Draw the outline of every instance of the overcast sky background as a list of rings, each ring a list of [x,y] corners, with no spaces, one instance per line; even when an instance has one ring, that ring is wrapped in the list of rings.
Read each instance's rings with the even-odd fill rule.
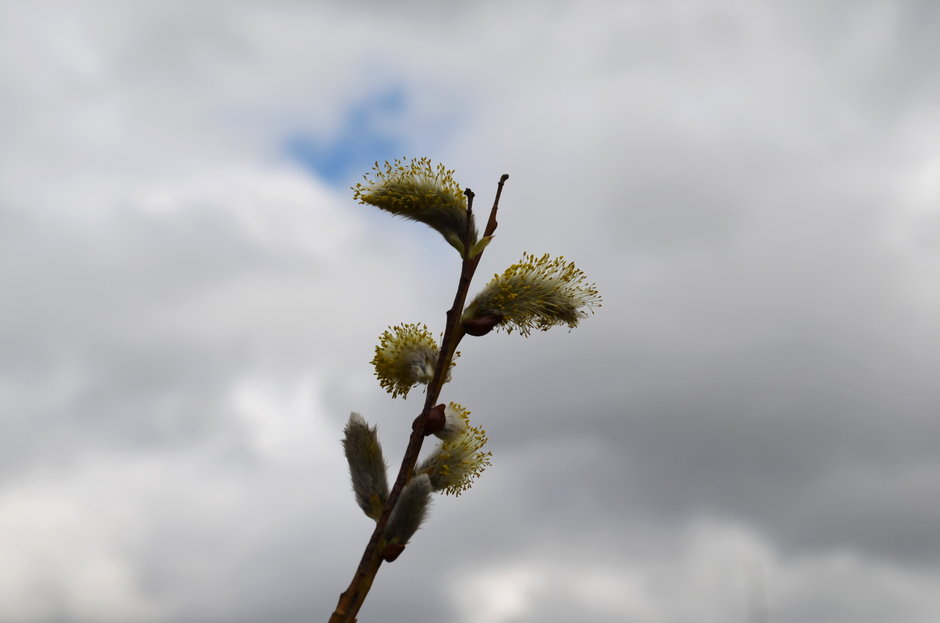
[[[932,2],[286,2],[8,2],[0,9],[0,622],[292,623],[327,619],[361,555],[372,525],[354,504],[338,438],[352,409],[378,424],[389,462],[396,466],[422,395],[393,401],[378,387],[368,363],[378,335],[390,324],[420,321],[441,332],[459,268],[457,256],[432,230],[353,203],[348,187],[377,160],[424,155],[448,165],[487,207],[500,174],[509,173],[497,236],[484,257],[479,282],[529,251],[570,257],[599,285],[605,306],[573,332],[469,338],[443,398],[465,404],[490,435],[494,464],[465,496],[437,498],[429,521],[397,562],[382,569],[360,618],[361,622],[936,623],[940,618],[940,100],[940,4]]]

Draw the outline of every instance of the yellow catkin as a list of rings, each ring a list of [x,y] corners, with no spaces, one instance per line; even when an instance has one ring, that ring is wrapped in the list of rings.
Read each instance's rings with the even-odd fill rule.
[[[502,274],[496,274],[468,306],[464,318],[480,317],[492,314],[499,314],[503,317],[499,326],[510,333],[514,330],[525,336],[534,329],[544,331],[554,326],[563,324],[573,328],[596,307],[601,306],[601,298],[595,284],[586,282],[586,274],[562,256],[553,258],[547,254],[537,256],[525,253],[520,261],[506,269]]]
[[[363,176],[363,181],[353,186],[354,198],[363,204],[368,204],[402,217],[424,223],[441,233],[449,243],[463,253],[468,238],[472,246],[477,240],[477,234],[471,218],[467,218],[467,198],[460,186],[453,177],[454,172],[439,164],[435,165],[429,158],[417,158],[409,161],[397,160],[381,165],[376,161],[373,171]]]

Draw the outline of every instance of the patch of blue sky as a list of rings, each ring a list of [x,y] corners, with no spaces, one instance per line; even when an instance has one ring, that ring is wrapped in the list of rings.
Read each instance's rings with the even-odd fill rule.
[[[340,129],[330,137],[320,137],[301,132],[290,134],[283,143],[283,149],[286,156],[333,186],[347,186],[356,181],[378,161],[390,160],[407,155],[402,151],[408,147],[402,136],[405,127],[404,118],[407,106],[407,95],[403,87],[395,87],[380,92],[353,105],[349,110]]]
[[[346,194],[352,203],[349,187],[360,180],[364,174],[372,170],[374,163],[426,154],[414,154],[415,139],[408,134],[414,127],[414,119],[409,117],[408,92],[402,87],[394,87],[379,92],[352,105],[339,128],[327,136],[300,131],[289,134],[281,144],[282,153],[313,175]],[[426,226],[396,217],[377,209],[367,209],[360,212],[364,218],[382,227],[383,231],[416,241],[416,247],[436,259],[455,258],[455,252],[437,233]],[[420,123],[422,137],[434,137],[431,142],[443,140],[457,120],[451,113],[438,116],[422,116]],[[432,266],[451,266],[446,262],[434,262]],[[427,140],[417,141],[427,146]]]

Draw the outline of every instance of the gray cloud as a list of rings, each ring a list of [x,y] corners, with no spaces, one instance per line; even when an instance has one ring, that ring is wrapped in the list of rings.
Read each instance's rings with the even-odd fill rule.
[[[377,423],[393,466],[421,397],[392,402],[375,386],[368,363],[376,336],[389,324],[419,321],[439,332],[453,289],[457,260],[427,232],[367,210],[278,152],[291,131],[330,145],[350,106],[389,86],[405,90],[401,135],[408,148],[444,161],[488,204],[499,173],[510,172],[497,237],[484,259],[480,280],[528,251],[566,254],[598,282],[606,304],[574,332],[468,339],[444,399],[465,403],[490,434],[495,463],[467,495],[436,500],[430,520],[401,558],[381,573],[360,619],[498,621],[742,621],[764,606],[773,621],[936,621],[938,552],[933,507],[940,485],[937,371],[937,143],[934,6],[928,3],[796,3],[770,8],[744,3],[465,4],[454,9],[294,3],[121,6],[89,2],[54,8],[5,4],[0,22],[0,288],[0,600],[10,621],[293,621],[326,615],[348,580],[370,528],[353,503],[337,438],[351,409]]]

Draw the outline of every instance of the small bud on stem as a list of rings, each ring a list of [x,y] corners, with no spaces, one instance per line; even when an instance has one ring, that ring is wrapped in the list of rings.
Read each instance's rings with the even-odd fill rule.
[[[427,414],[424,429],[424,435],[427,436],[437,433],[443,429],[446,423],[445,408],[445,404],[440,404],[433,407]]]

